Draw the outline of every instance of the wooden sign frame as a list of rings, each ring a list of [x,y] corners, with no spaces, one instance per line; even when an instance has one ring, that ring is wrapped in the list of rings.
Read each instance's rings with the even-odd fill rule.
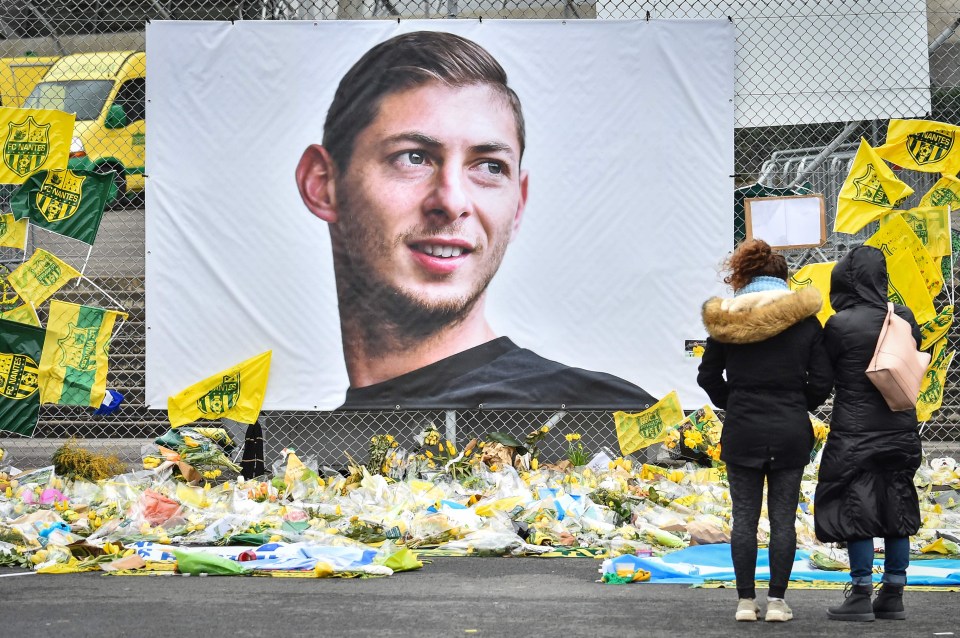
[[[744,198],[746,240],[754,239],[753,228],[753,218],[752,205],[756,202],[768,203],[780,200],[803,199],[817,199],[819,203],[820,238],[819,243],[790,244],[778,245],[771,244],[771,248],[780,250],[811,248],[820,247],[826,242],[827,234],[826,227],[824,198],[822,194],[810,194],[806,195],[799,195],[768,197]],[[767,239],[761,237],[759,239]]]

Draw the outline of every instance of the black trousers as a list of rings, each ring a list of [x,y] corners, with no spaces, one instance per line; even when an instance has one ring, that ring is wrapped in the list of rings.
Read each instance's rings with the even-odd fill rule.
[[[732,504],[732,517],[731,550],[739,598],[756,598],[755,578],[758,549],[757,531],[762,505],[764,481],[767,481],[767,508],[771,531],[769,549],[770,582],[768,596],[780,598],[784,596],[792,569],[796,550],[796,514],[803,471],[803,467],[772,470],[766,466],[760,469],[736,465],[726,464]]]

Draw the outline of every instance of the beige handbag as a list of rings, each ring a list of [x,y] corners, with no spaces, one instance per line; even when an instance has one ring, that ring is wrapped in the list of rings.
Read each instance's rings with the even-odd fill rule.
[[[866,372],[868,377],[881,393],[892,411],[903,411],[915,408],[924,375],[931,358],[929,353],[918,351],[910,324],[895,314],[893,304],[888,302],[888,311],[880,333],[874,355]]]

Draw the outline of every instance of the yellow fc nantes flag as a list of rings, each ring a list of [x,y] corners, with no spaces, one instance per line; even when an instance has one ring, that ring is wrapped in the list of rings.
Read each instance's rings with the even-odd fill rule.
[[[42,327],[39,318],[34,308],[26,304],[22,304],[6,311],[0,310],[0,318],[10,321],[27,324],[36,327]]]
[[[0,246],[14,248],[21,250],[25,250],[26,239],[27,223],[27,219],[16,220],[12,213],[0,215]]]
[[[881,225],[880,229],[869,239],[864,243],[883,250],[885,254],[899,250],[908,250],[913,257],[920,271],[931,298],[935,298],[941,291],[944,283],[942,271],[920,240],[900,215],[890,215]]]
[[[935,317],[936,313],[933,302],[913,254],[896,242],[885,242],[880,235],[885,229],[890,230],[888,225],[864,243],[880,249],[885,256],[888,273],[888,299],[895,303],[909,307],[913,311],[917,324],[923,324]]]
[[[11,184],[22,184],[30,174],[43,169],[66,169],[74,129],[75,115],[55,110],[10,108],[0,107],[0,136],[3,136],[2,151],[3,161],[0,165],[0,183]]]
[[[98,407],[102,404],[106,391],[109,344],[117,317],[126,319],[128,314],[107,309],[85,306],[53,300],[50,305],[46,336],[40,362],[40,395],[42,403]]]
[[[618,439],[622,454],[626,455],[654,444],[665,440],[668,429],[684,419],[684,415],[676,391],[672,391],[652,407],[640,413],[629,413],[618,411],[613,414]]]
[[[916,406],[917,410],[917,417],[919,421],[926,421],[930,419],[933,413],[941,407],[946,376],[955,351],[947,352],[947,340],[943,339],[933,348],[933,357],[924,377],[921,389]]]
[[[899,166],[918,171],[949,174],[956,174],[960,169],[960,152],[957,137],[960,127],[935,121],[890,119],[885,144],[875,149],[878,155]]]
[[[168,398],[168,415],[173,428],[202,419],[212,419],[227,418],[241,423],[252,424],[257,421],[265,395],[269,373],[272,351],[267,351],[195,384],[175,395]]]
[[[25,302],[37,307],[52,295],[70,280],[81,276],[79,272],[49,252],[38,248],[31,257],[12,272],[7,279]]]
[[[788,282],[791,290],[798,290],[811,286],[817,288],[823,299],[823,305],[816,316],[823,326],[829,317],[836,313],[830,303],[830,280],[833,268],[837,262],[821,263],[807,264],[795,273]]]
[[[927,207],[919,207],[900,212],[900,216],[914,232],[926,248],[932,257],[941,257],[951,254],[951,241],[948,208],[944,206],[931,206]]]
[[[960,179],[949,175],[943,175],[934,185],[920,200],[918,207],[934,207],[949,206],[955,211],[960,205]]]
[[[913,189],[896,177],[892,171],[868,144],[861,138],[860,146],[849,173],[841,188],[838,198],[837,213],[834,228],[834,232],[855,233],[869,223],[878,219],[881,215],[894,208],[900,201],[913,193]]]
[[[934,318],[920,326],[922,338],[921,350],[927,350],[933,345],[941,340],[947,333],[952,325],[954,317],[954,305],[948,305]]]

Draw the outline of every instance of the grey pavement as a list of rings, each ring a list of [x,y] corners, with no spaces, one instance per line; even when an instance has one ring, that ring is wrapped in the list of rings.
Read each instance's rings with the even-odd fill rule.
[[[96,574],[7,576],[17,570],[0,569],[0,637],[202,636],[346,636],[583,637],[736,636],[960,636],[960,592],[906,592],[908,620],[844,623],[827,620],[824,608],[843,599],[841,591],[789,590],[787,598],[796,615],[791,623],[737,623],[733,619],[736,603],[735,589],[695,589],[678,585],[635,584],[618,586],[597,583],[600,561],[583,558],[436,558],[422,570],[373,579],[299,579],[240,577],[119,577]]]

